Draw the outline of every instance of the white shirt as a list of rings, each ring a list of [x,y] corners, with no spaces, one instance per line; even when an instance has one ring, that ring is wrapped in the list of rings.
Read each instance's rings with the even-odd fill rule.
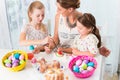
[[[81,51],[89,51],[93,54],[98,54],[99,53],[99,49],[98,49],[97,45],[99,41],[95,35],[93,34],[89,34],[89,35],[82,39],[81,39],[80,35],[76,36],[75,40],[74,41],[72,46],[70,47],[76,48]]]

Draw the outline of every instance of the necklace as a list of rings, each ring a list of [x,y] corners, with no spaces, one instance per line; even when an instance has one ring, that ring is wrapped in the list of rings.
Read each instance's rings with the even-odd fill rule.
[[[68,18],[68,16],[66,19],[67,23],[70,28],[74,28],[76,26],[76,22],[73,24],[71,24]]]

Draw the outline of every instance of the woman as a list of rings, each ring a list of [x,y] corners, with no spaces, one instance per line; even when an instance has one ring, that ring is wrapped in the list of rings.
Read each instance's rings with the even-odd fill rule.
[[[76,35],[79,35],[76,25],[77,18],[81,15],[82,15],[82,13],[77,11],[76,9],[80,7],[80,0],[57,0],[57,13],[55,17],[55,25],[54,34],[53,38],[50,39],[49,46],[46,46],[45,49],[46,52],[49,53],[56,47],[59,48],[56,50],[61,51],[67,53],[72,53],[72,49],[70,47]],[[108,56],[110,52],[105,48],[104,47],[100,49],[100,53],[105,56]]]

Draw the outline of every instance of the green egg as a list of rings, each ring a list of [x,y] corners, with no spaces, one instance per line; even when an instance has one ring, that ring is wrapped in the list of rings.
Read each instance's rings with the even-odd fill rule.
[[[19,60],[21,61],[18,63],[22,64],[26,62],[24,60]]]

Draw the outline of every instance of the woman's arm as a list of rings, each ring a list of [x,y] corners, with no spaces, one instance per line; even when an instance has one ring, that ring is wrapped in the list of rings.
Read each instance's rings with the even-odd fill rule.
[[[59,43],[58,30],[59,20],[60,14],[56,14],[55,18],[55,22],[54,35],[52,39],[50,39],[49,46],[50,49],[54,49],[58,44]]]
[[[72,54],[72,48],[64,48],[60,47],[59,49],[58,47],[58,51],[61,51],[67,54]]]

